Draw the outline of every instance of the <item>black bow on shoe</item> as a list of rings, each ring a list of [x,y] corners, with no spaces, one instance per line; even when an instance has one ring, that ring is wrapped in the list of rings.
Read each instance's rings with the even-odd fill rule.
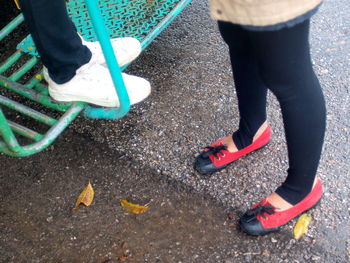
[[[223,150],[227,150],[227,146],[225,145],[220,145],[216,146],[208,146],[203,149],[206,150],[207,148],[207,151],[204,151],[199,155],[203,158],[209,158],[209,156],[213,154],[216,159],[219,159],[218,154]]]
[[[277,212],[275,210],[276,208],[274,206],[270,205],[261,205],[259,204],[256,208],[248,210],[246,213],[247,216],[252,216],[258,217],[256,216],[261,215],[265,220],[266,218],[266,216],[264,214],[266,213],[270,215],[271,215]],[[252,217],[252,218],[253,219],[255,217]]]

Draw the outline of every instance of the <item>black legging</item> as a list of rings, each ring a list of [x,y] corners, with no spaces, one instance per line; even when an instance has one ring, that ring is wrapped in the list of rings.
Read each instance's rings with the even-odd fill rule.
[[[287,179],[276,191],[280,196],[293,205],[298,203],[311,191],[319,161],[323,143],[325,128],[325,118],[326,112],[324,98],[317,78],[313,70],[310,55],[308,37],[310,20],[305,21],[291,28],[285,28],[280,30],[259,32],[246,30],[240,26],[225,22],[219,22],[219,28],[223,38],[229,47],[240,116],[239,130],[234,133],[233,138],[238,150],[251,143],[256,132],[266,119],[266,101],[267,89],[271,90],[279,101],[282,112],[288,149],[289,166]]]

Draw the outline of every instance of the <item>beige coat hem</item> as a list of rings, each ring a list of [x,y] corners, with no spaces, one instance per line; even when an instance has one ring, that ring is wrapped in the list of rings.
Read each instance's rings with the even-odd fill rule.
[[[321,0],[210,0],[211,17],[215,20],[220,20],[242,25],[263,26],[267,26],[276,24],[286,22],[304,14],[313,9],[323,1]]]

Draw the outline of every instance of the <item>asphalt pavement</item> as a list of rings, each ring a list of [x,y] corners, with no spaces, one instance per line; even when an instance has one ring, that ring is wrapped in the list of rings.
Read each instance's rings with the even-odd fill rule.
[[[218,217],[212,216],[208,225],[201,223],[203,229],[220,225],[217,231],[221,236],[215,244],[203,245],[207,252],[186,250],[186,257],[174,256],[167,260],[163,256],[148,262],[300,262],[350,262],[350,209],[348,205],[350,194],[348,180],[350,173],[349,149],[350,123],[350,29],[349,0],[326,0],[312,20],[310,41],[314,67],[319,78],[326,98],[327,108],[327,128],[323,154],[318,173],[325,186],[325,194],[320,205],[309,213],[313,218],[308,234],[298,241],[293,239],[292,230],[295,221],[286,225],[278,232],[264,237],[251,237],[242,233],[232,222],[253,203],[270,193],[284,180],[288,166],[287,153],[279,105],[273,95],[268,96],[268,117],[273,133],[272,141],[262,150],[240,159],[228,168],[210,177],[203,177],[193,170],[193,161],[201,148],[235,130],[238,124],[238,112],[227,48],[221,39],[215,22],[209,19],[207,1],[195,0],[149,47],[126,71],[132,74],[145,77],[152,82],[152,94],[146,101],[134,106],[127,116],[119,120],[94,120],[79,118],[71,127],[77,132],[108,148],[116,158],[124,160],[131,165],[138,178],[143,175],[142,171],[149,171],[143,176],[152,178],[152,183],[147,183],[144,187],[150,187],[157,182],[166,182],[180,191],[209,200],[211,204],[206,209],[215,209],[219,207]],[[102,160],[107,149],[97,152],[98,160]],[[112,173],[101,181],[113,180]],[[99,183],[98,175],[94,175],[95,182]],[[225,217],[228,212],[231,218],[229,222]],[[185,231],[192,231],[188,223]],[[191,207],[198,206],[198,202]]]

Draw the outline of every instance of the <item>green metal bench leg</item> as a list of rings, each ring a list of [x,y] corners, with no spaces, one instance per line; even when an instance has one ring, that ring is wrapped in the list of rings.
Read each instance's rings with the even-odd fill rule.
[[[80,113],[84,108],[86,103],[81,102],[77,102],[72,104],[72,105],[60,119],[56,124],[52,126],[44,137],[44,138],[37,142],[29,145],[18,148],[12,149],[14,148],[9,146],[8,139],[5,139],[5,143],[0,141],[0,151],[8,155],[16,157],[22,157],[31,155],[39,152],[43,150],[49,146],[67,127]],[[8,131],[9,126],[1,110],[0,116],[0,130],[6,132],[2,132],[7,136],[9,134],[14,136],[12,130]],[[11,136],[8,138],[11,139]]]
[[[92,0],[85,0],[86,5],[93,25],[98,39],[100,43],[115,87],[120,103],[120,107],[116,109],[108,109],[108,110],[100,108],[91,109],[91,110],[85,114],[92,118],[109,118],[113,119],[117,118],[121,118],[127,114],[130,108],[130,100],[127,92],[125,86],[118,63],[116,58],[115,53],[111,44],[110,38],[107,32],[104,20],[101,14],[100,9],[96,1]],[[110,113],[108,116],[107,112]]]
[[[18,144],[17,140],[4,115],[2,110],[0,108],[0,131],[1,135],[4,140],[4,141],[8,146],[9,150],[16,153],[20,151],[21,149],[20,145]]]

